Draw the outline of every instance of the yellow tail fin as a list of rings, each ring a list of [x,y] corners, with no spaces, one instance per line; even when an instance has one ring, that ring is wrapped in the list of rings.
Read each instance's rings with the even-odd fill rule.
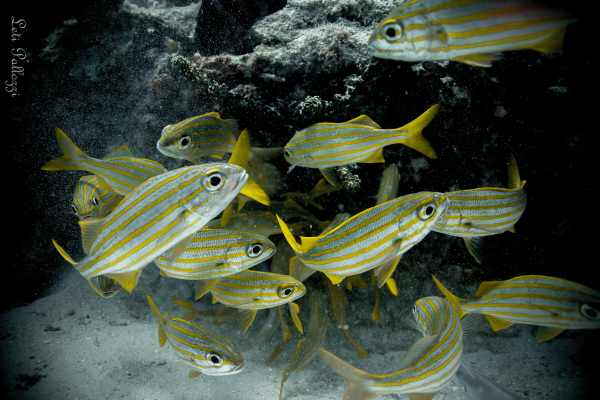
[[[56,241],[53,238],[52,241],[55,247],[64,259],[73,265],[77,268],[77,264],[79,264],[73,260],[66,252],[62,247],[58,245]]]
[[[344,394],[344,400],[368,400],[378,395],[378,393],[368,384],[378,380],[375,376],[360,370],[347,363],[323,349],[319,348],[318,350],[319,356],[329,367],[350,383]]]
[[[319,237],[301,237],[302,244],[297,243],[293,236],[291,232],[283,220],[280,219],[278,215],[276,215],[278,222],[287,241],[292,248],[296,254],[303,254],[307,252],[311,248],[314,243]]]
[[[78,148],[67,136],[64,132],[57,127],[55,127],[55,131],[58,144],[64,155],[60,157],[47,162],[40,168],[43,170],[78,170],[82,168],[79,165],[80,160],[88,157],[85,153]]]
[[[450,302],[452,306],[455,310],[461,319],[468,312],[463,311],[460,307],[460,303],[464,302],[465,300],[458,297],[454,295],[449,291],[432,275],[433,278],[437,286],[440,290]]]
[[[435,151],[432,147],[429,142],[422,134],[422,130],[428,125],[438,112],[439,107],[438,103],[430,108],[424,113],[416,119],[408,124],[398,129],[404,131],[408,131],[409,136],[403,144],[431,158],[437,158]]]

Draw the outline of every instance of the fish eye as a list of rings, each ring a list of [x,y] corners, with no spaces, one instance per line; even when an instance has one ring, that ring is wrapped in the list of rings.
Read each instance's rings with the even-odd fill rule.
[[[184,149],[188,148],[191,143],[191,140],[189,136],[184,136],[178,140],[177,145],[179,149]]]
[[[396,41],[400,39],[403,35],[403,28],[400,24],[396,23],[391,23],[386,25],[382,28],[382,30],[383,36],[389,41]]]
[[[286,298],[292,295],[294,291],[294,286],[286,286],[279,289],[278,294],[280,298]]]
[[[263,246],[259,243],[255,243],[248,246],[246,251],[248,256],[252,258],[258,257],[263,251]]]
[[[580,307],[580,313],[587,319],[594,321],[600,320],[600,313],[597,308],[590,306],[592,305],[586,304],[582,304]]]
[[[94,205],[98,205],[98,200],[95,198],[93,198],[92,201]]]
[[[76,215],[77,213],[77,209],[75,205],[73,204],[71,206],[72,210]]]
[[[292,157],[292,153],[289,150],[285,149],[284,152],[285,157],[291,158]]]
[[[435,203],[428,203],[424,205],[419,209],[419,218],[424,221],[425,221],[431,218],[434,214],[436,210],[436,206]]]
[[[224,178],[222,173],[218,171],[210,173],[204,176],[203,185],[207,190],[211,191],[215,191],[222,187],[224,183]]]
[[[215,353],[209,353],[206,358],[207,362],[212,366],[218,367],[222,365],[223,363],[223,359],[219,354]]]

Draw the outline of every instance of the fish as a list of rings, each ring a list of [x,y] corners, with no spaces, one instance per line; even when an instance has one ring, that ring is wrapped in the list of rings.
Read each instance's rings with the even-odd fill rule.
[[[443,193],[429,192],[422,192],[404,196],[368,209],[352,217],[327,234],[316,237],[301,237],[301,243],[297,242],[284,222],[278,216],[279,223],[286,239],[302,263],[311,268],[324,272],[335,285],[347,276],[359,274],[375,268],[379,288],[383,285],[394,271],[402,255],[425,237],[447,208],[447,198]]]
[[[473,400],[479,400],[483,399],[488,400],[525,400],[525,398],[514,393],[499,385],[495,382],[484,377],[472,368],[467,366],[464,362],[461,362],[460,366],[453,379],[453,382],[464,390],[468,399]]]
[[[396,164],[391,164],[384,170],[378,191],[376,199],[376,205],[382,204],[386,202],[394,199],[397,195],[399,184],[400,177],[398,167]]]
[[[246,311],[230,307],[224,307],[214,311],[198,311],[194,309],[192,305],[188,300],[180,299],[173,299],[172,302],[189,310],[182,318],[189,321],[204,318],[212,319],[214,325],[221,325],[234,320],[238,320],[244,317],[247,313]]]
[[[153,261],[160,269],[161,275],[181,279],[205,281],[203,287],[207,284],[216,284],[220,278],[243,271],[270,258],[275,253],[275,245],[268,239],[258,235],[232,230],[224,230],[201,229],[193,235],[192,239],[176,260],[169,263],[163,254]]]
[[[289,275],[297,279],[302,282],[300,279],[289,274],[289,268],[290,260],[295,254],[285,239],[281,239],[277,246],[276,253],[272,260],[270,271],[272,273],[284,275]],[[283,315],[282,306],[277,306],[282,329],[282,334],[284,343],[292,338],[291,332],[284,319]],[[289,302],[290,312],[295,325],[300,332],[303,333],[302,326],[300,321],[297,315],[299,311],[298,307],[295,303]]]
[[[105,190],[94,175],[87,175],[80,178],[74,192],[71,208],[80,221],[89,218],[103,218],[117,206],[124,197],[110,190]]]
[[[90,284],[98,286],[96,291],[103,297],[106,298],[112,297],[118,293],[122,288],[114,279],[109,278],[105,276],[100,275],[91,279]]]
[[[383,129],[365,114],[343,123],[320,123],[312,125],[296,133],[284,147],[284,159],[293,166],[299,166],[311,168],[318,168],[328,182],[337,187],[339,186],[333,168],[358,163],[381,163],[385,162],[382,151],[384,147],[392,144],[399,143],[418,151],[431,158],[437,158],[436,154],[426,138],[422,134],[422,130],[428,125],[438,112],[439,106],[437,103],[416,119],[408,124],[396,129]]]
[[[586,286],[564,279],[547,276],[535,275],[526,275],[517,277],[504,281],[487,281],[480,284],[474,298],[470,299],[461,299],[451,293],[434,277],[432,277],[440,290],[451,302],[462,319],[467,313],[476,313],[483,314],[495,331],[504,329],[516,323],[534,325],[539,326],[536,336],[538,343],[554,338],[565,329],[600,329],[600,293]]]
[[[227,306],[250,311],[244,323],[243,332],[246,332],[251,325],[255,317],[258,310],[279,306],[296,300],[304,295],[306,291],[306,287],[299,281],[289,276],[252,270],[248,270],[221,278],[217,284],[213,286],[210,290],[213,296],[213,303],[218,302]]]
[[[328,183],[326,179],[320,179],[312,190],[307,193],[300,193],[296,192],[288,193],[284,193],[283,196],[293,199],[301,203],[306,206],[309,204],[315,207],[320,210],[324,210],[322,206],[314,201],[318,197],[322,196],[322,195],[331,193],[340,189],[339,186],[332,185]]]
[[[281,383],[279,400],[282,400],[283,386],[290,374],[295,371],[298,373],[304,369],[313,358],[317,355],[317,351],[322,344],[325,338],[328,324],[327,317],[327,311],[325,301],[322,294],[317,291],[313,290],[309,293],[310,313],[310,323],[308,333],[306,337],[298,341],[295,352],[292,354],[291,363],[287,369],[281,373],[283,377]]]
[[[564,36],[568,25],[577,20],[571,13],[549,7],[540,1],[520,0],[472,1],[449,0],[414,0],[404,2],[381,21],[370,36],[367,50],[375,57],[409,62],[451,60],[479,67],[490,67],[493,61],[499,58],[491,53],[503,51],[526,49],[531,49],[546,53],[562,53]]]
[[[344,400],[368,400],[380,394],[399,393],[407,394],[410,400],[431,400],[437,392],[450,382],[460,365],[462,356],[462,331],[460,318],[448,300],[440,299],[432,301],[434,314],[427,317],[436,323],[437,329],[432,331],[432,335],[425,336],[413,344],[401,361],[396,372],[382,375],[375,375],[359,370],[323,349],[319,349],[319,356],[328,366],[350,383],[344,394]],[[426,299],[419,299],[418,303]],[[417,325],[421,322],[416,320]]]
[[[523,188],[527,181],[521,181],[515,157],[511,154],[508,161],[509,181],[507,189],[489,187],[445,193],[448,198],[449,205],[443,216],[436,222],[432,230],[440,233],[463,238],[470,253],[479,264],[483,262],[483,237],[498,234],[508,231],[515,233],[514,226],[524,213],[527,201],[527,196]]]
[[[235,343],[222,337],[215,333],[204,329],[185,320],[177,318],[170,318],[168,311],[164,317],[147,294],[147,300],[155,317],[159,323],[159,344],[162,348],[168,340],[176,355],[192,369],[188,376],[193,378],[203,374],[218,376],[231,375],[243,371],[245,364],[243,356]]]
[[[223,227],[232,230],[241,231],[266,237],[281,233],[281,228],[277,225],[277,221],[271,212],[253,211],[248,211],[250,212],[232,214],[231,220]],[[221,220],[213,220],[208,223],[206,227],[209,229],[221,229]]]
[[[240,191],[247,181],[247,173],[240,167],[229,164],[207,164],[176,169],[156,176],[147,180],[128,195],[123,200],[106,218],[95,221],[79,221],[79,225],[87,225],[82,240],[86,255],[80,262],[76,262],[53,240],[54,245],[61,255],[79,271],[88,281],[95,276],[103,275],[115,280],[130,293],[134,288],[143,267],[168,250],[167,259],[170,263],[178,257],[194,234],[219,213]]]
[[[125,196],[142,183],[151,178],[166,172],[166,168],[157,162],[150,160],[134,157],[125,144],[101,159],[92,158],[79,149],[68,137],[63,131],[55,126],[55,132],[59,146],[65,155],[47,162],[40,169],[45,170],[84,170],[93,173],[102,187],[120,195]]]

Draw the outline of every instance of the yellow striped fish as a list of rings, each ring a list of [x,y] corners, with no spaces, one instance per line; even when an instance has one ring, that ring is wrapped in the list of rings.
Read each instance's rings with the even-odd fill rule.
[[[366,210],[352,217],[333,230],[324,235],[316,237],[301,237],[302,244],[297,243],[284,222],[279,219],[284,235],[300,261],[309,267],[324,272],[335,285],[347,276],[354,275],[376,268],[379,288],[383,285],[395,269],[402,255],[426,236],[447,207],[447,198],[443,193],[421,192],[404,196]]]
[[[550,8],[539,1],[521,0],[414,0],[405,2],[389,14],[375,29],[369,40],[369,51],[375,57],[414,62],[419,61],[452,60],[482,67],[490,67],[491,61],[499,59],[491,53],[503,51],[523,49],[532,49],[546,53],[562,53],[563,39],[567,26],[576,20],[569,13]]]
[[[295,371],[298,373],[303,370],[316,355],[317,351],[324,341],[326,334],[328,325],[325,300],[320,292],[313,290],[309,293],[310,311],[310,321],[309,330],[306,338],[299,340],[295,352],[292,354],[290,366],[282,373],[283,378],[281,383],[279,400],[282,400],[283,386],[289,375]]]
[[[168,250],[168,260],[172,261],[181,253],[193,235],[220,212],[240,191],[247,180],[247,174],[242,168],[229,164],[208,164],[177,169],[151,178],[130,193],[108,217],[92,222],[80,221],[80,225],[95,224],[96,229],[89,228],[84,233],[84,249],[89,249],[86,257],[77,264],[53,239],[54,245],[63,257],[69,262],[88,280],[101,274],[115,280],[129,292],[134,288],[143,267]]]
[[[195,310],[189,301],[181,299],[173,299],[172,302],[189,310],[182,318],[185,320],[194,320],[202,318],[208,318],[213,320],[213,324],[217,325],[221,325],[233,320],[237,320],[244,317],[247,313],[247,311],[229,307],[224,307],[215,311],[199,311]]]
[[[230,220],[224,228],[231,230],[241,231],[266,237],[281,233],[281,228],[277,225],[277,221],[271,212],[255,211],[248,211],[250,212],[233,214]],[[208,223],[206,227],[209,229],[221,229],[221,220],[213,220]]]
[[[97,286],[96,290],[102,297],[107,298],[112,297],[118,293],[122,288],[116,281],[112,279],[105,276],[100,275],[91,279],[90,283],[92,287]]]
[[[125,196],[142,183],[152,177],[166,172],[166,168],[160,164],[154,161],[134,157],[125,144],[101,159],[96,159],[87,155],[76,146],[57,126],[55,131],[58,143],[64,155],[45,163],[40,169],[45,170],[84,170],[93,173],[97,178],[100,185],[120,195]]]
[[[72,205],[72,209],[79,219],[83,220],[87,218],[100,218],[104,217],[116,207],[124,197],[111,191],[107,190],[100,185],[97,179],[94,175],[88,175],[80,178],[73,195]]]
[[[441,388],[450,382],[460,365],[462,354],[462,330],[459,316],[454,310],[448,300],[437,299],[427,304],[433,306],[432,313],[426,318],[436,322],[437,330],[432,330],[432,335],[425,336],[413,344],[400,363],[396,372],[383,375],[374,375],[360,370],[350,365],[323,349],[319,349],[319,356],[327,365],[350,383],[344,394],[344,400],[368,400],[380,394],[399,393],[407,394],[410,400],[431,400]],[[418,304],[431,298],[417,300]],[[417,324],[422,322],[417,319]]]
[[[434,277],[436,285],[453,304],[461,317],[469,313],[479,313],[484,315],[495,331],[506,328],[515,323],[539,325],[536,337],[538,342],[552,339],[565,329],[600,329],[600,293],[592,289],[568,280],[546,276],[532,275],[518,277],[504,281],[490,281],[481,283],[473,299],[460,299],[451,293]]]
[[[284,156],[287,162],[293,165],[290,170],[297,165],[310,168],[318,168],[332,185],[339,186],[332,168],[357,163],[380,163],[385,162],[382,151],[384,147],[392,144],[399,143],[418,151],[431,158],[437,158],[434,150],[421,132],[431,121],[437,113],[439,105],[435,105],[409,124],[396,129],[383,129],[366,115],[362,115],[354,119],[341,123],[319,123],[297,132],[284,148]]]
[[[509,178],[508,189],[498,188],[482,188],[446,193],[449,205],[441,218],[437,220],[432,230],[441,233],[464,238],[467,247],[471,255],[481,264],[483,257],[482,239],[486,236],[498,234],[507,231],[515,232],[514,226],[525,211],[527,196],[523,188],[526,181],[521,182],[515,158],[511,153],[508,164]]]
[[[183,362],[189,365],[193,370],[188,375],[191,379],[202,374],[219,376],[236,374],[242,371],[245,366],[243,357],[236,344],[212,332],[201,328],[185,320],[177,318],[171,318],[167,312],[166,317],[162,315],[148,294],[147,300],[155,317],[159,323],[159,343],[162,348],[168,340],[176,354]]]
[[[301,203],[306,206],[306,205],[310,204],[319,209],[319,210],[323,210],[322,206],[314,201],[318,197],[327,194],[331,193],[340,189],[340,187],[328,184],[326,179],[321,179],[310,192],[306,193],[299,193],[295,192],[282,194],[285,196],[295,200]]]
[[[384,170],[378,191],[376,199],[376,204],[378,205],[394,199],[397,195],[399,184],[400,177],[398,167],[396,164],[391,164]]]

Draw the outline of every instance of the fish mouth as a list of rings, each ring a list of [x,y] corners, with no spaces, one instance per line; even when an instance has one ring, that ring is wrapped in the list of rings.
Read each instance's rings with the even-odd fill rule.
[[[180,155],[171,151],[168,147],[161,145],[158,141],[156,147],[159,152],[166,156],[179,159],[187,160],[187,158]]]

